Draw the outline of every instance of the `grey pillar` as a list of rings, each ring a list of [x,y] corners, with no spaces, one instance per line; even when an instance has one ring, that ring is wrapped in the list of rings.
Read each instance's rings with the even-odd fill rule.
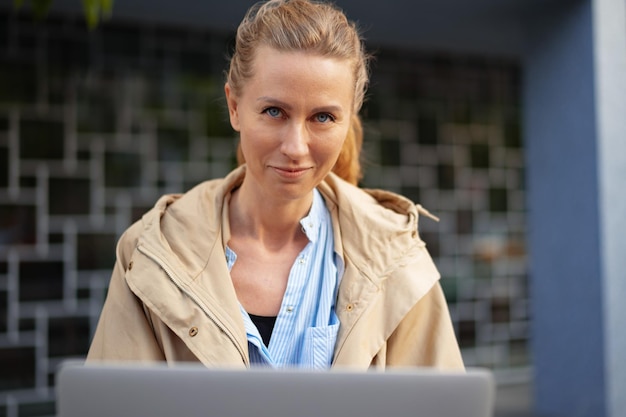
[[[626,121],[626,9],[624,0],[580,0],[545,11],[529,20],[529,46],[525,59],[525,133],[527,149],[530,271],[531,298],[533,305],[533,326],[532,341],[535,375],[535,405],[537,414],[543,416],[618,417],[626,413],[626,342],[625,338],[626,318]]]
[[[593,0],[596,85],[596,105],[597,111],[601,230],[601,257],[603,277],[604,309],[604,337],[606,396],[608,415],[614,417],[626,415],[626,0]]]

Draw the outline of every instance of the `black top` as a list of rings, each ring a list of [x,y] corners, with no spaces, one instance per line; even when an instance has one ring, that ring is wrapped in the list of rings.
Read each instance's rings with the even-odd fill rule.
[[[269,344],[274,325],[277,317],[275,316],[260,316],[249,314],[252,321],[258,329],[266,348]]]

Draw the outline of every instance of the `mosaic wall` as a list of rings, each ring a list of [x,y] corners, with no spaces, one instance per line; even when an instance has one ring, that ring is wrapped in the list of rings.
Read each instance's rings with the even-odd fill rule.
[[[438,224],[425,218],[420,222],[421,233],[442,274],[442,284],[448,299],[465,362],[470,365],[485,366],[497,370],[518,369],[528,365],[529,310],[525,245],[524,159],[520,126],[520,70],[514,63],[471,57],[438,56],[383,50],[378,55],[369,102],[365,112],[367,118],[366,153],[368,162],[364,184],[397,191],[418,202],[442,219]]]
[[[224,175],[234,164],[234,141],[222,100],[222,73],[231,37],[227,34],[195,32],[148,26],[106,25],[88,34],[83,22],[50,17],[40,24],[29,19],[0,13],[0,417],[54,415],[54,373],[60,361],[84,356],[101,308],[114,259],[114,245],[119,234],[163,193],[184,191],[201,180]],[[520,128],[520,71],[517,63],[471,57],[443,56],[381,48],[377,54],[370,93],[364,111],[366,129],[364,186],[386,188],[403,193],[441,218],[440,224],[423,218],[420,230],[442,273],[442,280],[466,363],[471,366],[487,366],[505,376],[524,372],[530,365],[527,343],[529,319],[525,255],[524,170]]]

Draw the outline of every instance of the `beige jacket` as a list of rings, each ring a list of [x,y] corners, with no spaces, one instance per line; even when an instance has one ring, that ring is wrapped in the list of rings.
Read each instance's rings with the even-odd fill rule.
[[[125,232],[118,243],[117,258],[107,297],[88,355],[88,360],[199,361],[208,366],[249,366],[247,338],[238,303],[226,263],[221,226],[226,219],[225,198],[243,179],[246,167],[240,167],[223,179],[204,182],[183,195],[163,196],[155,206]],[[341,324],[335,349],[333,367],[432,366],[442,368],[462,368],[463,364],[445,300],[438,281],[439,275],[417,231],[418,208],[408,200],[390,192],[358,189],[331,174],[319,187],[332,216],[336,251],[343,256],[345,271],[339,287],[336,309]]]

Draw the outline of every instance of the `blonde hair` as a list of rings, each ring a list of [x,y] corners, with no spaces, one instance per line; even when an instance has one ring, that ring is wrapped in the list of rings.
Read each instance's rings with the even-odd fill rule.
[[[349,21],[343,12],[332,4],[309,0],[270,0],[257,3],[249,9],[237,30],[235,47],[227,75],[227,81],[232,91],[238,95],[246,81],[252,77],[253,65],[256,49],[262,45],[271,47],[281,51],[306,51],[324,56],[345,60],[353,64],[355,87],[352,122],[349,131],[333,171],[343,179],[356,185],[362,176],[360,155],[363,139],[362,125],[358,113],[363,103],[369,80],[368,67],[369,58],[364,49],[363,43],[355,24]],[[240,146],[237,152],[238,164],[245,163]]]

